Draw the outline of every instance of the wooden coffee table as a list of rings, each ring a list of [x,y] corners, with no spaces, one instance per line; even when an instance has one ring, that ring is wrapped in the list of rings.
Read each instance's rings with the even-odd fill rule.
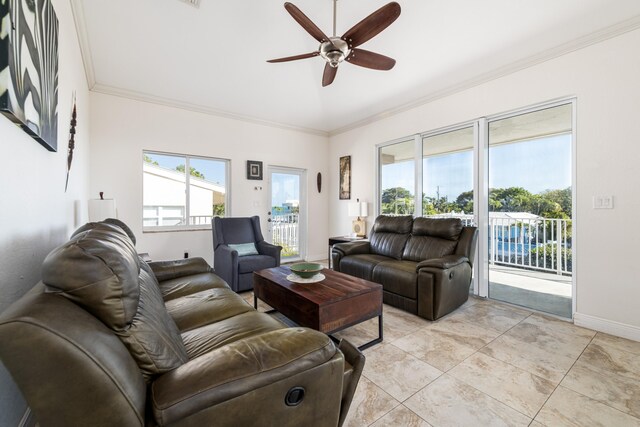
[[[254,272],[254,307],[257,307],[258,298],[299,325],[330,334],[334,333],[372,318],[378,317],[378,338],[360,346],[359,349],[363,350],[383,340],[383,301],[381,285],[328,269],[322,271],[326,278],[322,282],[310,283],[295,283],[285,279],[291,272],[286,265]]]

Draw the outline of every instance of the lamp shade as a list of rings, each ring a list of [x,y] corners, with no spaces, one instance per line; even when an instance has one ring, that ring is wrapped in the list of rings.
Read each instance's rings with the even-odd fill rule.
[[[366,202],[352,202],[348,204],[348,216],[352,217],[356,217],[367,216],[368,214],[368,207]]]
[[[101,221],[108,218],[117,218],[117,215],[115,199],[92,199],[88,201],[89,219],[90,222],[96,222]]]

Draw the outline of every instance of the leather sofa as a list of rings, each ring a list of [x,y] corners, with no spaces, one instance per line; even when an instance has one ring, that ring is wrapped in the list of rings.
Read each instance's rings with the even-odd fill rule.
[[[467,301],[472,275],[472,269],[477,237],[477,227],[464,227],[459,219],[414,218],[410,216],[389,216],[381,215],[375,221],[368,241],[342,243],[334,245],[332,249],[332,263],[334,270],[381,284],[383,288],[383,302],[431,320],[435,320],[451,312]]]
[[[237,294],[200,258],[150,263],[141,260],[134,249],[135,238],[123,223],[112,220],[105,223],[90,223],[80,228],[70,240],[47,255],[42,268],[42,281],[0,315],[0,358],[23,393],[40,426],[316,426],[337,426],[344,421],[364,364],[363,355],[345,340],[337,346],[329,336],[310,329],[287,327],[267,314],[258,312]]]

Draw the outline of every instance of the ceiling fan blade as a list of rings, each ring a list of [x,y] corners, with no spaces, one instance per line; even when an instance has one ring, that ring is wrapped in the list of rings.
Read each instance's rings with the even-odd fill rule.
[[[334,81],[337,71],[337,67],[335,68],[330,66],[328,62],[325,65],[322,82],[322,86],[325,87],[329,85]]]
[[[342,39],[347,42],[350,48],[356,47],[366,42],[378,34],[390,25],[400,16],[401,8],[399,4],[395,2],[391,2],[377,10],[354,26],[343,35]]]
[[[391,70],[395,65],[396,61],[389,57],[362,49],[353,49],[346,60],[350,63],[363,67],[378,70]]]
[[[266,61],[270,63],[275,63],[291,61],[309,58],[314,57],[319,55],[319,52],[313,52],[311,53],[310,53],[292,56],[268,60]]]
[[[324,42],[329,40],[329,37],[326,36],[301,10],[291,3],[287,2],[284,5],[285,8],[296,21],[313,37],[319,42]]]

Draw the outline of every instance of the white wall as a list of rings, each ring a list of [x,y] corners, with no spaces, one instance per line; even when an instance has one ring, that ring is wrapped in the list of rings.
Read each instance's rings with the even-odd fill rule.
[[[353,189],[351,195],[371,202],[375,201],[375,145],[401,137],[446,126],[567,96],[577,96],[577,230],[575,250],[577,282],[577,304],[576,323],[640,339],[640,287],[638,283],[640,272],[637,262],[640,236],[636,226],[640,205],[637,170],[640,159],[640,80],[640,54],[640,29],[497,79],[330,138],[330,210],[330,235],[346,234],[350,227],[346,202],[337,200],[338,157],[352,154]],[[614,195],[615,210],[592,210],[592,195]],[[371,215],[368,219],[369,228],[374,220]]]
[[[58,146],[58,152],[50,152],[4,117],[0,115],[0,148],[3,158],[0,177],[0,312],[28,290],[40,280],[42,262],[49,251],[65,241],[77,226],[86,222],[87,214],[89,146],[89,118],[90,114],[88,90],[69,2],[65,0],[53,0],[53,5],[58,17],[60,26],[59,41]],[[16,425],[26,410],[26,404],[5,369],[0,366],[0,426]],[[74,155],[68,191],[64,192],[67,164],[67,149],[71,107],[71,94],[76,90],[78,115],[78,122]]]
[[[106,197],[117,199],[118,216],[132,228],[138,239],[137,247],[140,252],[149,252],[152,260],[179,259],[187,249],[191,257],[200,256],[213,263],[212,230],[150,233],[142,233],[142,150],[148,150],[231,159],[231,215],[236,216],[260,215],[262,222],[262,231],[266,234],[266,221],[269,204],[267,169],[269,165],[307,169],[307,191],[309,234],[307,258],[312,259],[326,258],[328,229],[328,193],[326,184],[320,194],[316,188],[316,176],[318,172],[327,177],[328,138],[225,118],[92,92],[92,125],[91,192],[97,197],[99,191],[104,191]],[[246,160],[263,160],[265,181],[246,180]],[[255,190],[255,186],[261,186],[263,190]]]

